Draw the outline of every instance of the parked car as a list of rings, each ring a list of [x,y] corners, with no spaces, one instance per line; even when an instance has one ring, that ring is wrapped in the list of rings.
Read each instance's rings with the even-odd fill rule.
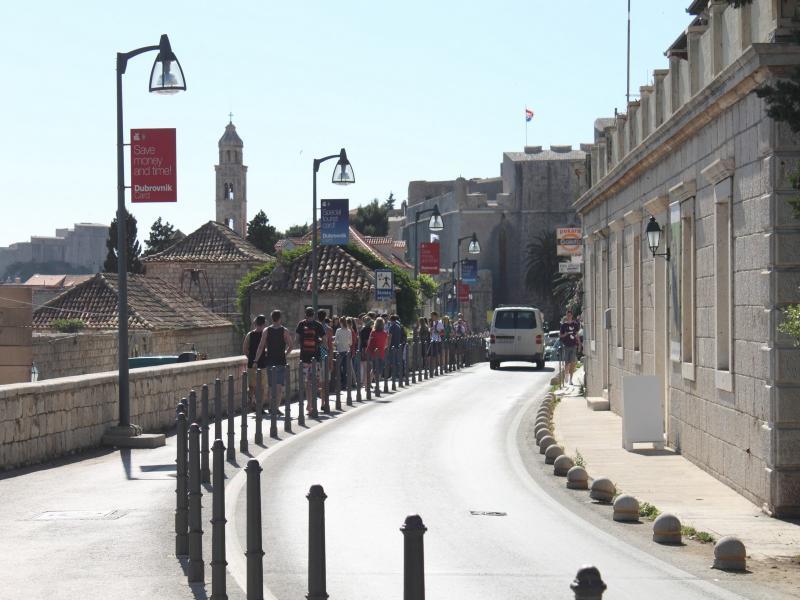
[[[559,355],[562,345],[561,339],[556,339],[554,342],[545,347],[545,361],[554,361],[559,360]]]
[[[494,312],[490,329],[489,346],[489,360],[491,369],[497,369],[503,361],[518,361],[535,363],[536,367],[540,369],[544,367],[544,332],[542,328],[543,321],[541,311],[535,307],[516,306],[514,307],[498,307]]]

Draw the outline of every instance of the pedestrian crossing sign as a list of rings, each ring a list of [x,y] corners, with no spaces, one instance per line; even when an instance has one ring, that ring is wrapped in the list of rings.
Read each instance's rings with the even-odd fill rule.
[[[375,273],[376,289],[376,300],[380,301],[385,300],[392,300],[394,291],[393,276],[393,272],[389,269],[376,269]]]

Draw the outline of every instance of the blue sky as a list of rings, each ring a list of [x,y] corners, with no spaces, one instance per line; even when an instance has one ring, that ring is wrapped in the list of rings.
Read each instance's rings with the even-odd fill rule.
[[[405,0],[401,2],[331,1],[218,3],[201,1],[69,2],[37,1],[5,4],[0,11],[0,69],[4,83],[0,101],[3,129],[0,158],[1,246],[81,221],[109,223],[115,213],[115,53],[157,43],[161,33],[167,33],[186,74],[188,91],[168,98],[146,92],[153,54],[133,58],[124,79],[125,127],[177,127],[179,203],[132,206],[142,239],[158,215],[188,233],[214,217],[214,164],[229,110],[245,144],[244,155],[248,167],[248,219],[262,208],[278,228],[311,220],[311,160],[346,147],[356,174],[356,184],[345,189],[332,187],[327,163],[320,174],[319,197],[351,197],[351,207],[393,194],[404,200],[409,180],[497,176],[503,151],[519,151],[525,143],[524,106],[537,112],[528,132],[530,145],[591,142],[593,119],[624,109],[625,79],[626,0],[503,0],[472,2]],[[632,91],[649,81],[651,70],[667,66],[663,51],[689,23],[688,0],[633,0]]]

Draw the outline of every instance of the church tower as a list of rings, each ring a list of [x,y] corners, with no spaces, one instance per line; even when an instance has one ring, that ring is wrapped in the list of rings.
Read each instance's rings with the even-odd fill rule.
[[[216,177],[216,221],[229,227],[243,237],[246,237],[247,219],[247,205],[246,178],[247,166],[243,165],[243,142],[236,132],[234,124],[230,121],[218,143],[219,153],[219,164],[215,165]]]

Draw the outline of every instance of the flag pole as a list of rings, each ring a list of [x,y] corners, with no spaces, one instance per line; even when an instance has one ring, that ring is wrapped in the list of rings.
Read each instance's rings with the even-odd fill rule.
[[[529,145],[528,144],[528,127],[527,110],[527,106],[525,106],[524,109],[523,113],[525,120],[525,146]]]

